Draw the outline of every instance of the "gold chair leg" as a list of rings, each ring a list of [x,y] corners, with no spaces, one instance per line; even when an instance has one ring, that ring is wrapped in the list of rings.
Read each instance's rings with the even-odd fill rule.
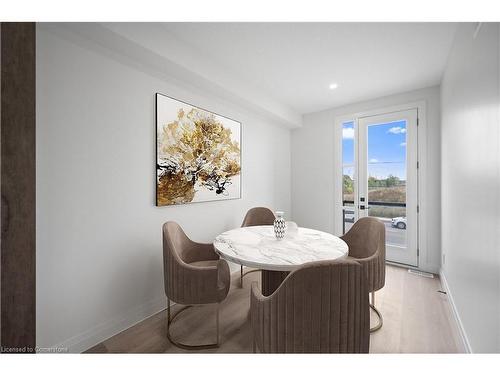
[[[179,314],[188,309],[195,306],[194,305],[190,305],[182,307],[179,311],[172,315],[171,312],[171,302],[167,297],[167,337],[170,342],[174,345],[182,349],[189,350],[211,349],[219,347],[219,313],[220,303],[217,303],[216,318],[216,343],[212,344],[192,345],[184,344],[177,341],[172,338],[170,334],[170,328],[173,322]]]
[[[249,271],[243,272],[243,265],[240,265],[240,288],[243,288],[243,277],[250,273],[255,272],[262,271],[258,269],[247,270]]]
[[[382,316],[380,312],[375,306],[375,292],[371,292],[371,300],[370,307],[378,317],[378,322],[376,326],[372,328],[370,328],[370,333],[372,333],[379,330],[381,328],[383,324],[383,320]]]
[[[220,341],[219,332],[219,319],[220,303],[217,303],[216,312],[216,344],[218,348],[219,346]]]

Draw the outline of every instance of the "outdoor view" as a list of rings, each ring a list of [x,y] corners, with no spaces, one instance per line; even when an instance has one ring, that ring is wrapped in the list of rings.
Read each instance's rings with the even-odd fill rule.
[[[367,148],[368,202],[364,203],[369,207],[368,215],[380,218],[386,225],[386,237],[387,243],[399,246],[406,246],[406,121],[401,121],[372,125],[368,126],[367,137]],[[345,232],[349,230],[354,221],[354,189],[355,185],[354,176],[355,169],[354,158],[354,122],[345,122],[343,126],[343,194]]]

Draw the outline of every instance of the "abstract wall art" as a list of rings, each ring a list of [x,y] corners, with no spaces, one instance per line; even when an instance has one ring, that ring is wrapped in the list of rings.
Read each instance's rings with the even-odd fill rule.
[[[161,94],[156,94],[156,127],[157,145],[156,188],[156,206],[161,206],[218,200],[241,198],[241,123],[223,116],[204,110]]]

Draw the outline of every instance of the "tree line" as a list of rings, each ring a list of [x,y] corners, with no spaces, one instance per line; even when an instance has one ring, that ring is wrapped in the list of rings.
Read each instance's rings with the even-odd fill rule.
[[[405,181],[394,175],[390,174],[387,178],[383,179],[378,179],[372,176],[369,176],[368,181],[368,188],[391,187],[400,186],[405,185]],[[354,182],[352,178],[348,175],[343,175],[343,189],[344,193],[349,194],[354,193]]]

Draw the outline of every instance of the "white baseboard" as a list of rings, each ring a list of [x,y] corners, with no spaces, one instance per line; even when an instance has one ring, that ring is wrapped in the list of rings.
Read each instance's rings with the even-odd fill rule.
[[[69,353],[80,353],[85,351],[105,340],[123,331],[160,312],[166,308],[166,300],[163,296],[130,310],[121,316],[103,323],[89,330],[74,336],[60,343],[52,346],[58,348],[67,348]],[[446,277],[442,269],[439,273],[442,285],[447,294],[459,331],[465,349],[467,353],[473,353],[465,330],[456,307],[453,297],[448,285]],[[235,270],[231,270],[231,273],[235,273]],[[239,272],[239,265],[236,272]]]
[[[465,349],[467,353],[473,353],[471,346],[469,341],[464,327],[460,318],[460,316],[455,303],[451,292],[445,275],[443,270],[441,269],[439,273],[442,285],[444,290],[447,294],[448,299],[451,305],[453,314],[456,321],[463,344]]]
[[[386,265],[390,265],[407,269],[413,269],[413,270],[425,272],[433,274],[439,274],[440,270],[438,267],[432,266],[426,265],[428,266],[417,267],[395,262],[387,261],[386,259]]]
[[[50,347],[67,349],[68,353],[81,353],[125,330],[154,315],[166,309],[166,297],[162,296],[132,309],[120,316],[102,323],[97,326],[55,345]],[[232,265],[231,274],[239,273],[239,265]]]
[[[102,323],[95,327],[80,334],[74,336],[60,343],[52,346],[58,348],[65,348],[70,353],[81,353],[87,350],[105,340],[129,328],[159,312],[166,308],[166,298],[162,296],[137,307],[116,318]]]

